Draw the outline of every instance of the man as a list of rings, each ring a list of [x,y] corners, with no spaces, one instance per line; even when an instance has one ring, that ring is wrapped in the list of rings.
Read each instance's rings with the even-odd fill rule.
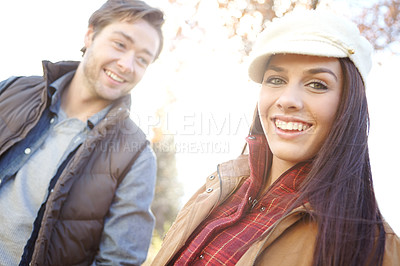
[[[163,38],[161,31],[163,13],[141,1],[133,0],[109,0],[90,17],[88,29],[84,39],[83,58],[81,62],[66,61],[57,63],[43,62],[44,77],[12,77],[0,83],[0,221],[0,265],[83,265],[95,264],[110,265],[139,265],[145,260],[154,224],[154,218],[150,211],[150,206],[154,192],[156,166],[155,157],[143,133],[129,118],[130,92],[141,79],[147,68],[158,56],[162,48]]]

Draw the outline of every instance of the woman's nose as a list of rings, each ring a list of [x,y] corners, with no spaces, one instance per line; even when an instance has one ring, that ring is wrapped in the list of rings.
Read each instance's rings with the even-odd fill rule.
[[[282,93],[279,96],[276,102],[277,107],[286,111],[295,110],[299,110],[303,108],[303,101],[302,96],[301,89],[299,85],[291,84],[287,84],[289,85],[282,89]]]

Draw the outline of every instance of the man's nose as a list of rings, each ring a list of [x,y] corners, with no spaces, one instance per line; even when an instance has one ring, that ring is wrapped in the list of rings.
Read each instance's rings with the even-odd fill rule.
[[[118,61],[118,65],[123,73],[133,73],[135,70],[135,58],[134,54],[130,53],[127,53],[120,57],[120,58]]]

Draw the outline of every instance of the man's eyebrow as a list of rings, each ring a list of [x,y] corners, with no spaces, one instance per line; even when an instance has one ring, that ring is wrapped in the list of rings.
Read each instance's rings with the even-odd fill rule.
[[[112,33],[120,35],[124,38],[129,42],[133,44],[135,43],[134,39],[132,37],[121,31],[115,31]],[[144,52],[149,55],[149,56],[154,57],[154,54],[149,51],[148,49],[144,48],[143,51]]]
[[[321,68],[315,68],[305,71],[305,73],[314,74],[322,73],[326,73],[330,74],[334,77],[337,82],[338,78],[334,72],[327,68],[319,67]]]

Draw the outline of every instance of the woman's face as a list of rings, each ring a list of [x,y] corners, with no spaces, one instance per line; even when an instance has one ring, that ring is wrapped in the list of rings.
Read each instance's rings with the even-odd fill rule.
[[[342,90],[343,82],[342,72],[339,60],[334,58],[287,54],[280,54],[272,57],[265,72],[259,98],[258,107],[262,125],[273,156],[273,162],[280,161],[290,167],[299,162],[312,158],[320,149],[331,129],[337,111]]]

